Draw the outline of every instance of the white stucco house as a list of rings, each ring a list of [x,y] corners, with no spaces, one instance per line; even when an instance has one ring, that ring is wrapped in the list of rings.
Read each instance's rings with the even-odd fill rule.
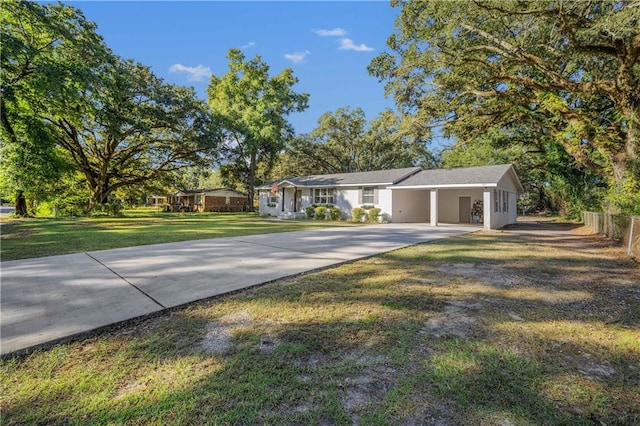
[[[418,167],[364,172],[290,177],[258,187],[260,214],[285,218],[304,217],[306,207],[314,205],[333,205],[341,209],[345,218],[349,218],[354,207],[378,207],[386,220],[396,222],[429,222],[433,227],[441,223],[474,223],[487,229],[497,229],[517,221],[517,195],[525,192],[511,164],[499,165],[462,168],[424,170]]]

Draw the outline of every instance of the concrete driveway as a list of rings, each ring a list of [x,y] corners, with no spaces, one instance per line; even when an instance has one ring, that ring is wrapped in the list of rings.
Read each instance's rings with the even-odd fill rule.
[[[426,224],[388,224],[371,226],[336,228],[161,244],[5,262],[1,262],[0,324],[0,351],[3,355],[62,339],[113,324],[206,298],[249,287],[276,279],[373,255],[419,243],[475,231],[476,227],[447,225],[434,228]]]

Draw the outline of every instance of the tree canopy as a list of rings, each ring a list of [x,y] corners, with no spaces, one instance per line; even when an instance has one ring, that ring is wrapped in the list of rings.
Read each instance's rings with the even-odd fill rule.
[[[582,1],[578,2],[498,0],[459,2],[428,2],[416,0],[393,1],[400,10],[395,32],[387,39],[390,50],[373,59],[369,67],[370,73],[387,82],[386,89],[406,113],[433,127],[440,126],[444,135],[454,137],[459,144],[473,143],[489,132],[519,144],[525,136],[529,143],[564,151],[576,164],[605,179],[612,190],[612,201],[628,212],[640,213],[640,89],[640,7],[636,1]]]
[[[229,66],[228,72],[220,77],[212,75],[208,89],[209,105],[218,125],[225,131],[223,152],[228,162],[221,168],[222,176],[228,183],[241,182],[249,195],[249,204],[253,207],[253,197],[259,167],[264,173],[268,173],[274,162],[278,153],[282,150],[285,141],[293,135],[293,129],[286,119],[289,114],[306,110],[309,95],[305,93],[296,93],[292,88],[298,81],[291,69],[284,69],[277,75],[269,76],[269,66],[257,54],[252,60],[245,60],[244,54],[238,49],[232,49],[228,52]]]
[[[2,25],[1,33],[2,45],[0,52],[0,91],[1,173],[3,191],[22,189],[28,194],[38,194],[71,170],[67,155],[57,148],[47,125],[40,117],[40,112],[58,108],[79,91],[87,91],[89,84],[94,81],[90,69],[99,64],[104,57],[110,54],[100,37],[96,34],[94,25],[86,21],[78,9],[53,4],[41,5],[26,1],[4,2],[0,10]]]
[[[342,107],[333,112],[326,112],[318,120],[318,125],[308,134],[296,137],[289,142],[282,161],[280,173],[286,175],[340,173],[378,170],[419,165],[427,166],[433,163],[432,153],[427,149],[428,133],[409,125],[410,121],[405,121],[390,110],[385,110],[372,120],[367,121],[364,111],[360,108],[352,109],[348,107]]]
[[[218,139],[212,120],[205,103],[197,99],[193,89],[166,84],[146,67],[114,55],[95,31],[95,25],[85,20],[79,9],[59,4],[40,5],[28,2],[10,2],[3,5],[1,92],[3,151],[13,154],[2,160],[13,172],[13,185],[18,187],[31,180],[36,187],[39,181],[32,176],[42,175],[44,180],[51,181],[54,173],[44,166],[55,156],[74,173],[80,173],[89,191],[91,204],[95,206],[106,203],[111,193],[120,188],[136,185],[182,168],[210,162]]]

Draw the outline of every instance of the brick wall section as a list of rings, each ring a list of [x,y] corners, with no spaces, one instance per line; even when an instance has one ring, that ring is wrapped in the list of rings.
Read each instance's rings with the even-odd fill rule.
[[[241,212],[247,210],[248,201],[246,197],[229,197],[229,204],[226,204],[227,198],[218,196],[206,196],[205,199],[204,211],[209,212]]]
[[[205,196],[205,208],[207,208],[217,206],[222,206],[226,205],[226,197],[222,196]]]
[[[230,205],[237,206],[244,206],[248,205],[248,199],[245,197],[230,197]]]

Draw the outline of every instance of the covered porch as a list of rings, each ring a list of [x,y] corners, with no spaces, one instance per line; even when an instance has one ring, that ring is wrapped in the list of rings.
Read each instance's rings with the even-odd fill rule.
[[[266,212],[271,216],[276,216],[282,218],[293,219],[307,217],[304,208],[312,203],[306,202],[303,206],[303,201],[307,201],[309,189],[306,189],[306,193],[303,197],[303,188],[297,187],[289,182],[285,181],[278,185],[274,185],[269,192],[260,192],[260,212]]]

